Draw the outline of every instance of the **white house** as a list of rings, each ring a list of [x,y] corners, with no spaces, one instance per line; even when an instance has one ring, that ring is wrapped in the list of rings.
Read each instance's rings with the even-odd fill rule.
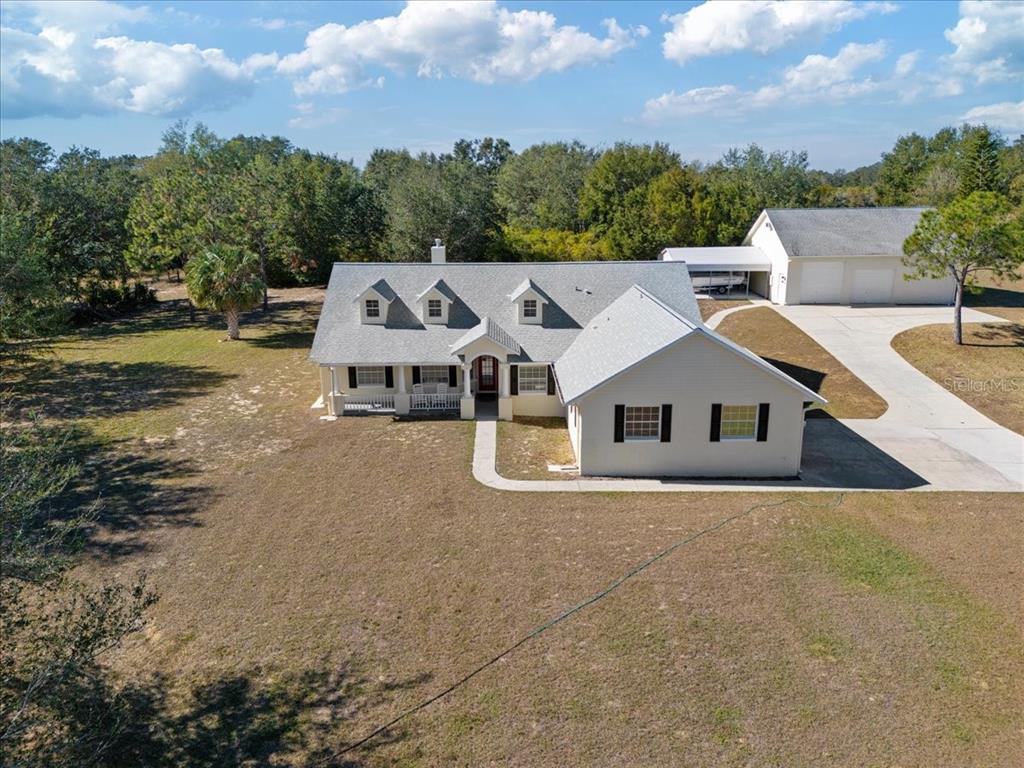
[[[687,262],[692,276],[710,274],[745,274],[751,291],[780,304],[947,304],[953,302],[954,278],[910,280],[902,263],[903,243],[913,231],[925,208],[829,208],[825,209],[766,209],[759,215],[740,246],[729,248],[668,248],[661,253],[660,259]]]
[[[435,246],[432,263],[335,263],[311,353],[320,370],[322,400],[331,416],[378,411],[397,414],[455,412],[470,420],[486,410],[505,420],[518,416],[564,417],[581,473],[593,475],[758,477],[793,476],[799,472],[805,410],[826,401],[751,353],[703,326],[685,263],[671,261],[536,263],[443,263],[443,246]]]

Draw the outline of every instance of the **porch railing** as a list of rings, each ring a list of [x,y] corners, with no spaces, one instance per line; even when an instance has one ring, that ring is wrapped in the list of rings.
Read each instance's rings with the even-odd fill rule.
[[[348,394],[344,395],[344,410],[347,412],[381,412],[394,411],[395,406],[393,394],[380,393],[382,394],[362,394],[352,395]]]
[[[410,406],[410,410],[451,410],[460,408],[460,393],[456,392],[448,392],[446,393],[415,393],[411,395]]]

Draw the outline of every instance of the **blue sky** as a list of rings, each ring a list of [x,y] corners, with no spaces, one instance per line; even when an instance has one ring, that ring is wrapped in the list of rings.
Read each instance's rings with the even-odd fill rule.
[[[619,140],[668,142],[686,159],[713,160],[729,147],[755,142],[771,149],[806,149],[815,168],[854,167],[873,162],[901,133],[925,132],[967,120],[987,123],[1014,138],[1024,130],[1024,3],[928,2],[740,2],[334,3],[314,2],[0,3],[0,133],[5,137],[30,135],[63,150],[76,143],[110,153],[151,153],[168,125],[178,118],[204,122],[220,134],[280,134],[307,148],[363,162],[377,145],[439,152],[461,137],[504,136],[517,148],[541,141],[573,139],[600,146]]]

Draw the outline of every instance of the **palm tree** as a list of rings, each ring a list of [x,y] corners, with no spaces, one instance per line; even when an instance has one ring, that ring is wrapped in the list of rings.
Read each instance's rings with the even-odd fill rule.
[[[227,323],[229,340],[240,339],[239,324],[239,313],[258,304],[263,294],[264,282],[261,277],[260,262],[256,254],[234,246],[217,245],[190,259],[185,266],[187,288],[191,299],[199,307],[223,312]]]

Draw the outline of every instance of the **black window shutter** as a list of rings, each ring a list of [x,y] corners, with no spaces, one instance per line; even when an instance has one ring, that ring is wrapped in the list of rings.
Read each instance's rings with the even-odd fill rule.
[[[385,387],[390,388],[394,388],[394,370],[393,366],[385,366]]]
[[[353,366],[349,366],[347,370],[348,372],[348,384],[350,389],[356,389],[358,385],[357,382],[357,369]]]
[[[519,395],[518,369],[518,365],[510,365],[510,395]]]
[[[756,441],[763,442],[767,441],[767,437],[769,418],[770,403],[761,403],[759,406],[757,432]]]
[[[661,418],[660,441],[666,443],[671,442],[672,404],[663,404],[661,407]]]
[[[448,383],[449,387],[455,388],[458,386],[457,379],[457,366],[453,365],[448,365]]]
[[[722,404],[715,403],[711,407],[711,415],[710,438],[711,442],[720,442],[721,424]]]
[[[553,368],[550,364],[547,368],[547,395],[556,395],[555,386],[555,381],[553,372]]]
[[[614,442],[619,443],[624,442],[625,405],[615,405],[614,430]]]
[[[416,385],[421,383],[421,366],[412,366],[412,384]]]

